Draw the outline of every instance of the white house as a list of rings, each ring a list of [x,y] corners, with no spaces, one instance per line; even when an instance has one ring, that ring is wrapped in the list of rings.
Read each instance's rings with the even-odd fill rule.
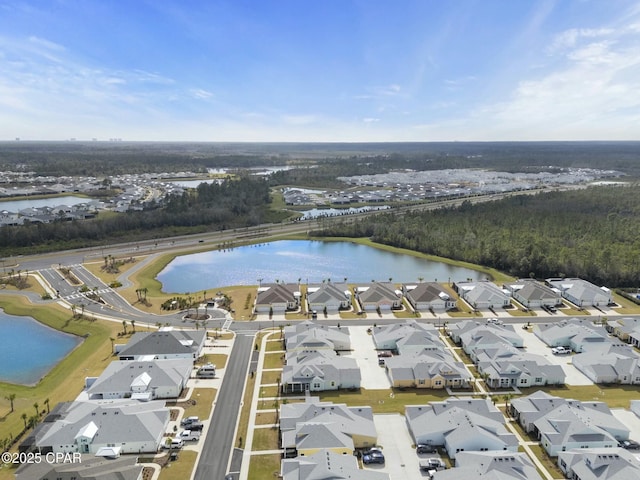
[[[551,287],[557,289],[566,300],[581,308],[596,306],[606,306],[613,303],[613,297],[611,291],[605,287],[599,287],[582,279],[576,278],[568,278],[562,279],[554,278],[550,278],[545,281]]]
[[[564,319],[559,322],[542,324],[535,324],[533,330],[534,334],[550,347],[563,346],[568,347],[578,353],[589,350],[606,348],[608,349],[611,343],[605,328],[598,325],[594,325],[591,321],[574,318],[569,319]]]
[[[432,310],[435,312],[444,312],[456,308],[457,303],[443,287],[436,282],[425,282],[427,283],[409,284],[403,284],[402,290],[405,297],[415,311],[427,311]]]
[[[621,448],[596,448],[581,449],[572,449],[558,454],[558,465],[567,478],[585,480],[623,480],[640,479],[640,460],[631,452]]]
[[[168,327],[152,332],[138,332],[134,334],[126,345],[116,345],[115,348],[120,360],[178,359],[197,359],[202,353],[206,337],[206,330],[179,330]]]
[[[495,451],[463,451],[456,455],[455,468],[437,471],[432,476],[432,480],[449,480],[472,479],[480,478],[485,479],[516,480],[543,480],[526,453]]]

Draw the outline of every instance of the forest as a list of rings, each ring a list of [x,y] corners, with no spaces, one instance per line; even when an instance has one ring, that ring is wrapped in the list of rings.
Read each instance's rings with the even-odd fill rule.
[[[203,183],[195,190],[168,197],[165,207],[158,206],[142,211],[134,211],[118,214],[102,214],[94,219],[75,221],[57,221],[49,223],[37,223],[0,229],[0,251],[5,256],[37,251],[47,251],[107,244],[115,242],[138,241],[175,235],[242,227],[278,220],[278,214],[269,210],[270,197],[268,184],[264,179],[246,176],[235,180],[226,180],[221,185]]]
[[[563,192],[514,196],[491,202],[473,204],[467,200],[460,207],[442,208],[437,210],[406,213],[383,213],[353,221],[341,220],[326,222],[322,230],[313,233],[320,236],[367,237],[376,242],[458,260],[489,266],[519,277],[544,278],[562,276],[583,278],[600,285],[615,287],[640,287],[640,185],[629,186],[603,186]]]

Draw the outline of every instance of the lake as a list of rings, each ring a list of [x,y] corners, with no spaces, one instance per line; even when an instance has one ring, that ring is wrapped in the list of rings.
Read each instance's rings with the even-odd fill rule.
[[[79,337],[58,331],[44,325],[30,317],[8,315],[0,309],[0,348],[3,360],[0,364],[0,381],[26,385],[34,385],[82,341]]]
[[[254,285],[279,281],[289,282],[320,283],[324,280],[342,281],[346,278],[349,283],[364,283],[373,281],[389,281],[390,277],[394,283],[417,282],[420,277],[425,281],[459,281],[469,279],[478,280],[485,277],[480,272],[411,256],[391,252],[349,242],[336,242],[283,240],[262,244],[244,246],[223,251],[212,251],[175,257],[157,276],[165,292],[184,293],[235,285]]]
[[[19,200],[0,201],[0,211],[5,210],[9,212],[16,213],[21,210],[29,208],[52,207],[63,205],[70,206],[76,205],[82,203],[88,203],[94,199],[89,198],[85,198],[68,195],[63,196],[33,199],[26,198]]]

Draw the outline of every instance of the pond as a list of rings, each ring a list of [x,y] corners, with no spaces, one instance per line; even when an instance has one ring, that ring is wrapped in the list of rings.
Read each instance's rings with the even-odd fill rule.
[[[213,251],[175,257],[157,276],[165,292],[184,293],[235,285],[254,285],[278,281],[291,282],[320,283],[324,280],[342,281],[346,278],[349,283],[362,283],[375,281],[389,281],[390,277],[394,283],[416,282],[421,278],[425,281],[459,281],[469,279],[478,280],[485,277],[481,272],[415,257],[348,242],[336,242],[284,240],[273,242],[246,246],[220,251]]]
[[[0,348],[3,360],[0,364],[0,381],[26,385],[34,385],[81,342],[80,338],[48,327],[30,317],[8,315],[0,309]]]
[[[17,200],[0,201],[0,210],[16,213],[24,209],[30,208],[53,207],[62,205],[71,206],[92,201],[92,198],[86,198],[69,195],[62,196],[32,199],[28,198]]]

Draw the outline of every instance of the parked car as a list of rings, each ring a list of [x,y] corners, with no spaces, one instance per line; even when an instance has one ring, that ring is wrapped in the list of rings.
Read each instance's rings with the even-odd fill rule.
[[[431,458],[420,461],[420,466],[422,470],[441,470],[447,468],[443,461],[439,458]]]
[[[181,426],[187,426],[191,424],[191,423],[195,423],[199,422],[199,417],[195,416],[189,416],[191,417],[183,418],[181,422]]]
[[[566,355],[571,353],[573,351],[572,350],[563,346],[560,346],[552,348],[552,353],[555,355]]]
[[[194,431],[201,432],[203,429],[203,423],[199,422],[193,422],[188,425],[188,429],[192,431]]]
[[[186,442],[187,441],[198,441],[200,437],[200,431],[184,430],[179,434],[178,438]]]
[[[178,438],[172,438],[171,440],[166,443],[163,444],[163,447],[172,450],[176,449],[180,449],[184,446],[184,442],[182,439]]]
[[[620,442],[619,446],[625,449],[632,450],[636,450],[640,449],[640,445],[639,443],[632,440],[625,440],[621,442]]]
[[[416,452],[420,454],[425,453],[435,453],[437,448],[433,445],[427,444],[418,444],[416,447]]]
[[[363,459],[362,460],[364,464],[384,464],[385,460],[384,455],[380,452],[370,452],[372,453],[367,453],[363,455]]]

